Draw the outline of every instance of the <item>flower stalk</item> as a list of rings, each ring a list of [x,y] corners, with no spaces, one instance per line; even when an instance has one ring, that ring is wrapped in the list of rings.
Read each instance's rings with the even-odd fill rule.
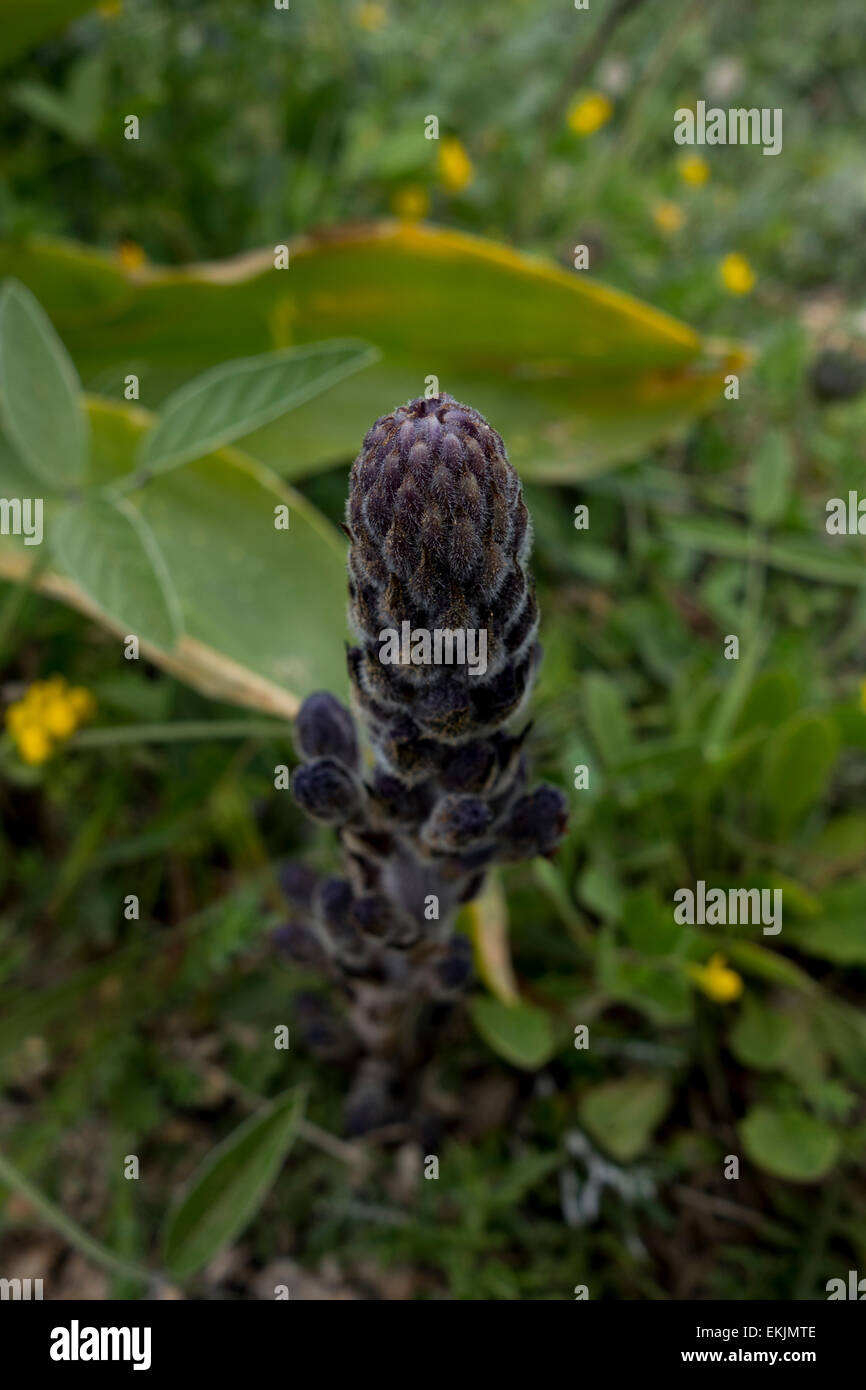
[[[444,395],[410,402],[374,423],[352,468],[345,529],[349,539],[349,617],[357,640],[347,655],[355,716],[328,692],[311,695],[299,710],[295,736],[302,761],[291,783],[295,799],[310,817],[338,828],[344,873],[319,880],[302,865],[289,864],[282,882],[296,913],[279,937],[290,957],[326,970],[346,999],[349,1033],[309,996],[300,1000],[308,1041],[331,1057],[357,1052],[364,1059],[348,1102],[348,1127],[356,1133],[404,1116],[413,1076],[431,1053],[439,1029],[472,976],[471,944],[454,926],[458,908],[478,894],[491,864],[551,854],[566,829],[566,802],[559,789],[544,785],[528,790],[527,726],[513,732],[541,659],[534,583],[529,571],[530,523],[518,476],[509,462],[501,439],[478,412]],[[362,761],[358,723],[366,736],[371,756]]]

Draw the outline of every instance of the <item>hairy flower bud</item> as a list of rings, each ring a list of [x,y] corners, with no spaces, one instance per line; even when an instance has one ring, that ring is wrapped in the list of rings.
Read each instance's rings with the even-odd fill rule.
[[[422,833],[424,841],[434,851],[449,852],[471,845],[483,838],[490,827],[493,817],[489,806],[484,800],[473,796],[450,795],[443,797],[434,810]]]
[[[357,770],[359,760],[357,739],[354,721],[348,709],[329,692],[316,692],[305,699],[296,717],[295,734],[299,750],[304,759],[331,757],[352,770]]]
[[[355,690],[378,746],[388,745],[391,724],[410,715],[422,737],[452,740],[491,730],[515,712],[526,694],[539,658],[535,588],[525,568],[530,542],[528,516],[519,481],[499,437],[478,412],[446,396],[417,400],[382,418],[369,431],[351,475],[347,523],[352,542],[349,560],[350,617],[361,645],[351,653],[350,670]],[[462,649],[442,638],[443,662],[426,658],[421,640],[410,659],[404,630],[428,634],[432,646],[436,632],[465,634],[464,661],[447,659]],[[383,660],[383,633],[390,630],[400,635],[400,661]]]
[[[503,850],[500,857],[507,860],[529,858],[539,854],[544,855],[551,853],[563,835],[567,820],[567,800],[560,790],[548,785],[542,785],[530,794],[520,797],[514,804],[503,830]]]
[[[329,757],[323,757],[302,765],[296,770],[291,783],[293,795],[300,806],[313,818],[332,824],[341,824],[349,820],[359,808],[361,801],[361,790],[355,778],[342,764]]]

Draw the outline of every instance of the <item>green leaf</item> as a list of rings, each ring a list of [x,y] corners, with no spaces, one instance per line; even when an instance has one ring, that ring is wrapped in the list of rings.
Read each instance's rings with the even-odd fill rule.
[[[791,1181],[815,1182],[828,1174],[836,1164],[841,1148],[840,1137],[829,1125],[798,1108],[758,1105],[751,1110],[740,1125],[740,1133],[748,1157],[761,1168],[775,1176]]]
[[[378,344],[383,360],[246,438],[245,451],[286,476],[298,477],[353,457],[374,418],[424,391],[427,376],[437,374],[440,388],[480,409],[504,437],[512,460],[524,476],[555,482],[588,477],[637,454],[647,443],[681,432],[693,416],[721,398],[725,373],[743,369],[743,354],[704,342],[686,325],[586,276],[455,230],[388,222],[302,238],[290,247],[290,269],[275,270],[272,248],[217,265],[186,268],[183,273],[147,268],[130,278],[110,254],[46,241],[0,247],[0,273],[16,274],[30,284],[57,321],[86,382],[98,379],[100,392],[122,395],[124,364],[136,360],[145,398],[152,408],[196,373],[231,358],[333,338],[357,338]]]
[[[585,676],[581,684],[582,703],[587,726],[597,748],[607,766],[612,766],[625,759],[631,750],[632,744],[627,708],[618,688],[614,681],[601,672],[591,672]]]
[[[594,1139],[618,1162],[627,1163],[639,1156],[648,1146],[654,1131],[668,1110],[672,1101],[671,1087],[664,1078],[650,1075],[633,1075],[620,1080],[606,1082],[585,1092],[580,1101],[578,1111],[580,1121]]]
[[[647,955],[654,956],[670,955],[683,941],[686,930],[674,921],[671,905],[662,903],[653,889],[634,890],[627,894],[623,903],[621,917],[623,933],[631,946]]]
[[[52,549],[62,570],[78,586],[83,596],[106,618],[147,643],[166,648],[173,648],[183,628],[178,599],[153,533],[137,509],[126,500],[96,496],[80,503],[69,504],[58,516],[53,526]]]
[[[62,489],[81,481],[87,467],[89,432],[76,370],[45,312],[27,288],[14,281],[7,281],[0,296],[0,396],[4,429],[22,459],[46,486]]]
[[[346,587],[345,542],[307,500],[234,447],[230,447],[155,478],[126,500],[136,507],[154,535],[179,601],[185,631],[174,648],[152,643],[147,655],[168,671],[215,698],[284,717],[293,717],[301,698],[316,689],[346,690],[347,678],[341,636],[345,629]],[[151,417],[127,405],[90,400],[94,440],[93,472],[99,485],[115,485],[131,472],[140,438]],[[111,630],[124,636],[128,628],[94,609],[92,600],[60,567],[37,576],[36,586],[90,615],[104,618]],[[33,558],[13,537],[0,537],[0,575],[17,580],[28,570]],[[289,531],[275,529],[275,507],[289,505]],[[45,537],[53,535],[53,521],[46,505]]]
[[[796,535],[765,543],[750,531],[733,523],[714,518],[699,517],[665,518],[664,526],[669,540],[686,548],[734,559],[752,559],[801,577],[831,584],[860,586],[866,583],[866,567],[854,554],[829,540]]]
[[[487,996],[479,996],[470,1001],[470,1012],[478,1032],[491,1049],[514,1066],[529,1071],[537,1070],[552,1058],[556,1046],[550,1016],[543,1010],[524,1002],[508,1005]]]
[[[866,965],[866,882],[855,881],[841,883],[828,890],[823,899],[824,911],[819,918],[793,924],[785,930],[788,939],[805,954],[841,965]]]
[[[837,757],[839,742],[835,726],[831,719],[817,714],[805,712],[796,715],[777,728],[767,741],[759,777],[759,792],[774,826],[780,833],[791,830],[824,795]]]
[[[760,445],[750,473],[748,489],[749,511],[753,522],[760,526],[772,526],[781,519],[787,506],[794,467],[794,460],[786,434],[780,430],[774,430],[767,433]]]
[[[754,977],[776,983],[804,994],[813,995],[817,989],[817,985],[806,972],[776,950],[748,941],[703,934],[705,939],[710,941],[727,955],[731,964],[741,971]],[[783,926],[783,933],[789,929]]]
[[[211,1152],[194,1175],[178,1205],[173,1209],[166,1226],[163,1244],[164,1264],[171,1275],[180,1280],[193,1274],[239,1235],[256,1213],[275,1180],[294,1139],[304,1106],[304,1096],[295,1088],[283,1094],[263,1110],[248,1119]]]
[[[776,1009],[769,1008],[753,994],[746,994],[741,1011],[729,1035],[729,1044],[736,1058],[745,1065],[760,1070],[771,1070],[779,1066],[792,1042],[797,1029],[792,1018]]]
[[[353,373],[379,359],[378,351],[365,343],[337,341],[227,362],[203,374],[170,396],[161,409],[154,428],[144,437],[140,457],[141,466],[151,473],[162,472],[224,446],[306,402]]]

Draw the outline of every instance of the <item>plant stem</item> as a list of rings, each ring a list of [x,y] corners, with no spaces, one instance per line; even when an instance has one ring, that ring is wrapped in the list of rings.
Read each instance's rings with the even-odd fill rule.
[[[85,729],[77,733],[69,740],[68,747],[74,749],[91,749],[148,743],[195,741],[252,737],[285,739],[289,737],[289,725],[270,720],[238,719],[234,720],[196,720]]]

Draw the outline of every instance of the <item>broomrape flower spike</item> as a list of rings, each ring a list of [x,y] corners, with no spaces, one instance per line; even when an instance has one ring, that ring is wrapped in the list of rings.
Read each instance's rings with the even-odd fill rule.
[[[328,693],[310,695],[299,711],[295,734],[302,762],[291,783],[296,800],[312,818],[339,827],[343,874],[321,880],[301,865],[288,865],[282,883],[295,914],[277,938],[292,959],[324,968],[347,1002],[348,1028],[305,997],[302,1024],[309,1045],[327,1055],[362,1059],[348,1102],[348,1127],[356,1133],[411,1113],[411,1075],[426,1058],[452,1004],[472,978],[468,939],[453,930],[457,910],[479,892],[489,865],[553,853],[566,828],[566,797],[551,785],[528,790],[527,729],[510,729],[529,693],[541,656],[534,584],[528,569],[530,526],[519,478],[507,459],[502,440],[478,412],[444,395],[410,402],[374,423],[352,468],[347,508],[349,616],[357,641],[347,654],[355,710],[370,746],[371,761],[363,765],[353,715]]]

